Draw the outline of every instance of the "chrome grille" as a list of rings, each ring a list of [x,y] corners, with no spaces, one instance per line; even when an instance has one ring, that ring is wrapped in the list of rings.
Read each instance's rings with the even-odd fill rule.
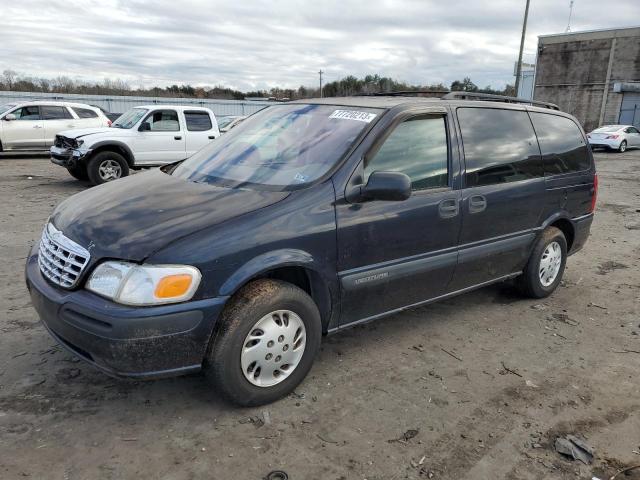
[[[76,285],[80,275],[89,261],[90,255],[88,251],[63,235],[61,231],[57,229],[49,222],[43,232],[40,243],[38,259],[39,266],[42,273],[51,282],[64,288],[71,288]]]

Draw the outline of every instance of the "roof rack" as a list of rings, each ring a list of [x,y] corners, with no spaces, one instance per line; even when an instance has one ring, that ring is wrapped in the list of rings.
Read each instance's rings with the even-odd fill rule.
[[[443,100],[467,100],[490,101],[509,103],[526,104],[556,110],[560,110],[557,104],[516,97],[475,92],[457,91],[425,90],[410,90],[408,91],[380,92],[372,93],[362,93],[355,96],[404,96],[417,95],[428,96],[434,98],[439,98]]]
[[[436,98],[442,98],[442,95],[449,93],[448,91],[434,90],[411,90],[407,91],[380,92],[370,93],[362,93],[357,96],[398,96],[421,95],[430,95]]]
[[[542,107],[557,110],[561,109],[554,103],[538,101],[515,97],[473,92],[459,91],[447,92],[442,98],[444,100],[467,100],[490,101],[510,103],[528,104],[534,106]]]

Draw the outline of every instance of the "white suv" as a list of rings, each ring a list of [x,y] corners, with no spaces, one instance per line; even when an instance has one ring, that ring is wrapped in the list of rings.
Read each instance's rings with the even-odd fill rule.
[[[147,105],[133,108],[114,121],[111,128],[78,129],[60,132],[56,137],[54,146],[50,150],[52,162],[67,168],[71,175],[82,180],[89,180],[94,184],[101,184],[128,175],[130,169],[168,164],[187,158],[220,135],[215,115],[208,108],[185,106]]]
[[[55,136],[58,132],[72,128],[107,127],[112,123],[99,108],[84,104],[63,102],[43,101],[35,102],[13,103],[0,106],[0,151],[33,150],[45,150],[53,145]]]

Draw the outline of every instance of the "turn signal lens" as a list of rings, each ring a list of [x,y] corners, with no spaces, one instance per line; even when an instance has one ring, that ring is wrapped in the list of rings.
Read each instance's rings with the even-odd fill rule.
[[[192,281],[192,275],[178,274],[164,277],[158,283],[154,292],[156,297],[165,299],[184,296],[189,291]]]

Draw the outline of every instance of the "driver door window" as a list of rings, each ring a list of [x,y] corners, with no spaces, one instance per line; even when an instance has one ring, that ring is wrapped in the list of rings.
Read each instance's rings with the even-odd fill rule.
[[[143,130],[155,132],[171,132],[180,131],[180,126],[177,113],[175,110],[158,110],[153,112],[144,120],[143,125],[147,125],[149,127],[143,126]]]
[[[409,119],[398,125],[388,137],[372,159],[365,166],[364,173],[366,181],[371,173],[375,171],[390,171],[404,173],[410,177],[413,191],[418,191],[448,186],[448,152],[445,120],[443,116],[423,116]]]
[[[38,106],[27,106],[17,109],[12,112],[15,116],[17,120],[40,120],[40,114]]]

